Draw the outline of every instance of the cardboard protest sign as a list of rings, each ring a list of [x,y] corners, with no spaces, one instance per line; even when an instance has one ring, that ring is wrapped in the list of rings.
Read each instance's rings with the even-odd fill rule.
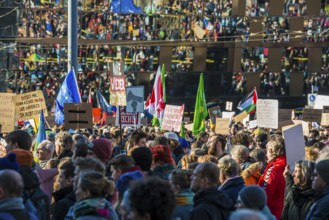
[[[114,106],[126,106],[126,77],[124,76],[112,76],[114,77],[110,77],[110,104]]]
[[[193,30],[195,34],[198,39],[203,39],[203,38],[205,35],[205,31],[196,23],[195,22]]]
[[[42,92],[43,91],[33,91],[35,92],[31,92],[18,95],[12,97],[15,106],[17,117],[17,119],[22,121],[31,119],[38,118],[41,111],[42,109],[44,112],[44,117],[48,116],[48,114],[45,102],[44,96]]]
[[[234,120],[234,122],[239,122],[245,119],[248,115],[248,112],[247,114],[244,110],[243,112],[237,115],[233,118]]]
[[[230,120],[229,118],[216,118],[216,124],[215,133],[218,134],[227,135],[229,134],[229,130]]]
[[[323,106],[323,110],[322,114],[321,123],[322,126],[329,126],[329,106]]]
[[[1,102],[0,109],[0,123],[2,127],[2,132],[7,133],[14,131],[15,119],[15,107],[12,98],[16,94],[8,93],[0,93],[0,104]]]
[[[292,120],[292,109],[279,109],[279,122],[283,121]]]
[[[306,136],[310,135],[309,134],[309,129],[310,131],[309,124],[310,123],[300,120],[293,120],[293,122],[296,126],[297,125],[301,124],[303,128],[303,134]]]
[[[55,116],[54,115],[50,115],[46,117],[45,116],[45,120],[48,127],[49,124],[49,128],[53,128],[56,124],[55,120]]]
[[[162,129],[167,131],[171,131],[180,132],[181,125],[184,112],[184,105],[180,106],[168,105],[166,105],[164,113],[164,115],[162,123]]]
[[[303,121],[312,122],[314,122],[321,123],[322,111],[321,109],[304,109],[303,114]]]
[[[293,125],[294,126],[295,125],[293,121],[294,120],[286,120],[284,121],[279,121],[279,123],[278,128],[281,129],[286,126]]]
[[[304,141],[302,125],[300,124],[287,129],[283,130],[283,134],[284,138],[286,153],[287,160],[287,164],[291,166],[292,167],[294,167],[296,161],[297,161],[301,160],[305,158],[305,141]]]
[[[258,99],[257,101],[257,105],[256,114],[258,127],[268,128],[272,128],[277,129],[278,127],[278,100],[262,99]]]
[[[255,128],[259,125],[257,125],[257,120],[251,120],[250,122],[249,120],[248,127],[246,128],[251,129]]]
[[[328,105],[329,101],[329,96],[319,95],[317,95],[316,98],[314,106],[314,109],[323,109],[323,105],[324,106]]]
[[[93,126],[92,113],[92,104],[90,103],[64,103],[64,108],[65,128],[68,129],[73,129],[90,128],[90,130]]]
[[[192,131],[193,125],[193,123],[189,123],[191,124],[187,124],[183,127],[186,127],[184,128],[190,131]]]
[[[140,113],[126,113],[125,108],[126,107],[120,107],[116,109],[120,109],[120,114],[118,111],[116,114],[116,121],[115,125],[118,126],[119,126],[121,122],[122,127],[123,126],[129,126],[136,127],[140,127],[141,121]]]
[[[216,123],[216,118],[222,117],[221,116],[221,111],[219,106],[216,106],[208,109],[209,116],[211,120],[211,123],[214,124]]]
[[[134,112],[143,113],[144,111],[144,86],[132,86],[126,88],[126,104],[127,104],[126,108],[126,112],[129,113]]]
[[[149,125],[148,124],[148,122],[147,118],[142,118],[141,120],[141,124],[145,126]]]
[[[106,124],[109,125],[115,125],[116,123],[116,117],[111,116],[107,116],[106,119]]]

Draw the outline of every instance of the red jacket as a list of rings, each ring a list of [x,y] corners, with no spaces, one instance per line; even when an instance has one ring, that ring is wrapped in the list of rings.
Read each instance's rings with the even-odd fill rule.
[[[283,174],[286,164],[286,157],[284,156],[280,156],[269,162],[265,170],[263,175],[261,177],[258,184],[261,188],[262,186],[266,192],[267,196],[267,204],[272,214],[279,220],[284,206],[285,181]]]

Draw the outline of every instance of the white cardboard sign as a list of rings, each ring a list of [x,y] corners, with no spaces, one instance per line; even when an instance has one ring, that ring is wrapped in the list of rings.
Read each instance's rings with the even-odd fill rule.
[[[297,125],[292,127],[285,130],[283,130],[283,134],[284,138],[286,151],[287,163],[290,167],[294,167],[296,161],[301,160],[305,158],[305,143],[303,133],[302,123]]]
[[[319,95],[317,95],[316,98],[315,102],[314,109],[323,109],[323,106],[327,106],[329,102],[329,96]]]
[[[256,114],[258,127],[266,128],[270,128],[277,129],[278,127],[278,114],[279,116],[278,109],[278,100],[264,99],[258,99],[257,102]]]

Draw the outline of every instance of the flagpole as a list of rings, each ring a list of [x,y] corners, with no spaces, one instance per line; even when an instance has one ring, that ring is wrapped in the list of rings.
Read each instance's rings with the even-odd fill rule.
[[[122,144],[122,130],[121,115],[121,106],[117,106],[120,107],[118,109],[120,110],[118,112],[119,116],[118,114],[119,119],[119,123],[120,135],[120,142],[122,150],[124,149],[124,146]]]

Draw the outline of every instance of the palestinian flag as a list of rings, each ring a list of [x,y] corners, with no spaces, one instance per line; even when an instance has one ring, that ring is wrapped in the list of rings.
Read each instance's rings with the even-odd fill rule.
[[[258,97],[257,94],[256,88],[254,88],[254,90],[240,101],[237,108],[241,111],[241,112],[246,111],[246,113],[251,114],[255,113],[256,109],[256,105]]]

